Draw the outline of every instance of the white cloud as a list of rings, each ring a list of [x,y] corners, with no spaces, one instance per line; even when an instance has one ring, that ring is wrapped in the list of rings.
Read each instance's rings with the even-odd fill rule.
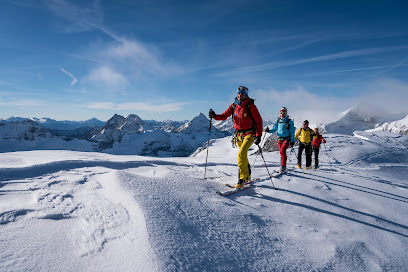
[[[72,81],[71,82],[71,87],[74,86],[77,81],[78,83],[78,80],[70,73],[66,70],[58,66],[57,66],[62,72],[66,74],[70,77],[71,77]]]
[[[364,92],[359,101],[365,101],[371,104],[379,106],[390,112],[408,112],[408,83],[397,79],[391,78],[382,78],[368,83],[364,88]]]
[[[105,60],[112,62],[121,63],[125,63],[130,70],[135,71],[139,74],[145,74],[151,76],[155,76],[166,75],[171,73],[175,67],[170,67],[170,65],[162,62],[159,59],[158,54],[155,49],[149,48],[145,45],[135,40],[129,40],[123,39],[118,43],[116,43],[108,47],[102,54],[106,57]]]
[[[284,106],[288,109],[288,113],[291,118],[295,120],[295,123],[300,123],[307,118],[311,124],[313,126],[319,123],[330,122],[337,120],[340,113],[354,105],[350,99],[342,98],[330,97],[326,95],[320,96],[309,91],[300,86],[295,89],[289,90],[277,90],[273,89],[267,90],[253,90],[253,97],[256,98],[256,103],[263,118],[273,120],[278,117],[280,108]]]
[[[108,102],[96,102],[88,105],[88,108],[96,109],[117,110],[138,111],[142,111],[156,113],[172,112],[176,112],[182,110],[183,106],[189,103],[171,103],[155,104],[148,102],[133,102],[116,104]]]
[[[111,88],[117,88],[121,89],[126,86],[128,85],[128,81],[125,76],[116,71],[111,68],[106,66],[104,66],[93,69],[88,76],[88,80],[93,83],[100,86],[105,86]]]
[[[254,90],[250,96],[256,99],[256,104],[263,118],[275,120],[278,116],[280,108],[284,106],[288,108],[288,113],[292,119],[293,117],[296,123],[299,123],[306,119],[310,121],[312,127],[319,123],[332,122],[338,119],[344,111],[360,103],[370,104],[382,108],[390,113],[403,112],[408,113],[407,100],[408,102],[408,83],[396,79],[386,78],[368,82],[365,86],[360,86],[358,90],[358,96],[354,95],[338,97],[325,94],[316,94],[300,86],[294,89],[286,90],[277,90],[273,89],[265,90]]]

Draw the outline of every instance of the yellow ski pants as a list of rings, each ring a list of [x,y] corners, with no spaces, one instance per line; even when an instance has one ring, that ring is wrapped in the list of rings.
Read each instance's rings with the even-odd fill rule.
[[[248,151],[251,145],[253,144],[254,140],[254,135],[250,134],[246,135],[237,135],[237,144],[239,148],[238,154],[237,159],[238,157],[239,178],[245,181],[249,179],[249,174],[250,176],[249,170]]]

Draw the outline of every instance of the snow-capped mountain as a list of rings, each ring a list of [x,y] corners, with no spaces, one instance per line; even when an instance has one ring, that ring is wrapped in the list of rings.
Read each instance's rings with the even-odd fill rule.
[[[34,120],[23,118],[13,117],[0,122],[0,137],[1,143],[0,152],[21,150],[50,149],[62,149],[88,151],[97,151],[106,153],[157,156],[188,156],[208,141],[209,120],[203,114],[199,114],[189,122],[167,121],[160,122],[154,121],[145,122],[139,116],[132,114],[126,117],[116,114],[101,127],[82,127],[72,130],[47,129],[41,126],[45,123],[51,124],[51,119],[46,118]],[[226,137],[228,134],[213,127],[211,131],[211,139]]]
[[[145,130],[140,120],[136,118],[138,126],[127,132],[122,129],[109,131],[109,135],[114,135],[114,137],[109,137],[102,141],[98,136],[93,139],[99,142],[99,147],[105,152],[115,154],[137,154],[147,156],[188,156],[208,141],[209,125],[209,120],[203,114],[199,114],[190,121],[184,124],[178,128],[170,132],[161,130]],[[227,133],[213,128],[211,131],[211,139],[226,137]],[[115,118],[118,126],[127,127],[129,117],[124,120],[117,116]],[[107,134],[105,129],[101,134]]]
[[[33,141],[39,138],[52,138],[54,137],[47,129],[43,128],[33,121],[28,119],[13,119],[14,121],[6,122],[4,121],[0,122],[0,128],[1,126],[0,135],[1,139],[5,141],[9,140],[18,141],[23,141],[21,140],[29,141]]]
[[[190,134],[190,135],[206,133],[208,136],[210,122],[204,114],[200,113],[190,121],[188,122],[176,129],[177,132],[181,133]],[[221,132],[220,130],[215,127],[214,126],[211,130],[211,135],[215,138],[223,137],[227,135],[225,132]]]
[[[75,139],[71,141],[54,135],[47,129],[42,127],[35,121],[28,119],[23,119],[20,121],[0,121],[0,152],[7,152],[23,150],[53,149],[79,150],[84,151],[92,151],[91,144],[89,141]]]
[[[231,118],[229,118],[223,121],[214,121],[214,128],[215,126],[218,130],[223,131],[229,132],[230,134],[234,133],[235,129],[234,127],[234,123]],[[268,119],[263,119],[263,126],[264,128],[268,126],[269,128],[273,127],[274,124],[276,120],[273,121]]]
[[[145,120],[144,121],[144,128],[147,130],[162,130],[167,132],[171,132],[174,131],[181,126],[188,122],[188,120],[183,121],[163,120],[165,121]]]
[[[334,133],[352,135],[354,131],[362,131],[366,130],[373,129],[378,126],[385,122],[390,121],[394,121],[402,118],[407,114],[399,113],[388,113],[383,109],[379,107],[373,105],[365,104],[359,104],[354,107],[346,111],[342,117],[338,120],[320,127],[324,131],[328,133]]]
[[[371,131],[387,131],[404,135],[408,135],[408,114],[405,118],[400,120],[391,122],[387,122],[372,130],[368,130]]]
[[[90,119],[85,121],[67,121],[69,120],[62,121],[58,121],[53,119],[47,118],[35,118],[37,117],[30,118],[14,117],[10,117],[10,118],[2,120],[2,121],[11,122],[29,120],[31,120],[37,123],[42,127],[49,129],[62,130],[72,130],[77,129],[83,127],[103,127],[106,123],[95,118]]]
[[[110,148],[112,148],[114,141],[119,143],[122,141],[122,137],[127,134],[135,134],[144,132],[143,124],[143,120],[138,116],[134,114],[130,114],[127,118],[117,114],[115,114],[112,118],[107,121],[105,125],[100,131],[100,132],[91,137],[91,140],[98,143],[98,147],[96,149],[100,151]]]

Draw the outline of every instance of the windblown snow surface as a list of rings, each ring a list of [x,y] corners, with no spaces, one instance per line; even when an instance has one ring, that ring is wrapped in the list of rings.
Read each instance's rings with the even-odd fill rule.
[[[249,189],[227,197],[218,196],[215,191],[228,189],[224,183],[234,184],[237,178],[236,155],[238,149],[231,149],[230,138],[217,139],[210,144],[207,172],[204,180],[206,149],[195,157],[179,158],[158,158],[69,151],[32,151],[0,153],[0,271],[407,271],[408,263],[408,137],[385,132],[356,132],[355,136],[328,134],[327,153],[323,146],[320,155],[321,167],[317,170],[294,169],[296,162],[293,152],[288,153],[290,173],[273,179],[273,183],[280,190],[274,190],[261,156],[257,157],[251,149],[250,164],[256,160],[252,175],[262,180]],[[279,167],[279,153],[263,153],[270,172]]]

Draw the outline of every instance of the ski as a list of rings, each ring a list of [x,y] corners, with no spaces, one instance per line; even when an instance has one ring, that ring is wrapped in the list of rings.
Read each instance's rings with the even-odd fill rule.
[[[220,192],[222,191],[217,191],[216,193],[222,196],[226,196],[242,191],[247,189],[253,186],[255,182],[259,181],[260,179],[259,178],[255,179],[251,179],[251,181],[245,184],[243,188],[239,189],[236,188],[229,184],[227,184],[225,185],[231,188],[231,190]]]
[[[254,178],[256,179],[251,179],[250,181],[245,183],[245,185],[247,185],[251,184],[260,180],[259,178]],[[234,188],[235,188],[235,185],[233,185],[227,183],[225,184],[227,187]]]
[[[289,170],[287,169],[286,171],[282,172],[278,170],[273,170],[272,175],[273,178],[276,178],[282,175],[287,174],[288,174]]]

